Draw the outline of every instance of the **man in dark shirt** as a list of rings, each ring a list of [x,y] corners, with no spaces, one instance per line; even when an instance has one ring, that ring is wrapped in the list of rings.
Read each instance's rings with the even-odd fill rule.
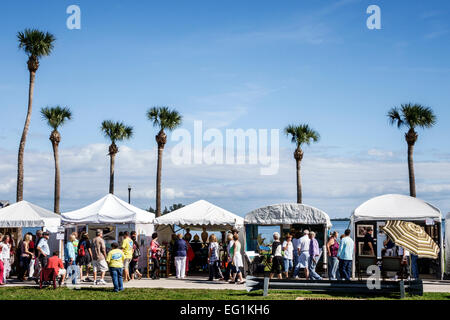
[[[375,256],[374,249],[373,228],[368,228],[364,237],[363,254],[366,255]]]

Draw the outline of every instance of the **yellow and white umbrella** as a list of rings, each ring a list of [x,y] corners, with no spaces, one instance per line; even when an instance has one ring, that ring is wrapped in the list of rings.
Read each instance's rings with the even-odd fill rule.
[[[395,220],[387,221],[386,225],[382,228],[395,244],[401,246],[421,258],[430,258],[434,259],[438,258],[439,251],[440,251],[439,247],[435,242],[425,231],[422,227],[411,222]]]

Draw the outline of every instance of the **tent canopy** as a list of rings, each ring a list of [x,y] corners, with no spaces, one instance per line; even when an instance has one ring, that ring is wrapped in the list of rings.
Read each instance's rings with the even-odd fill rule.
[[[184,228],[188,227],[194,230],[203,228],[204,227],[208,230],[215,230],[224,231],[229,230],[234,227],[238,229],[242,228],[244,219],[241,217],[226,210],[212,204],[204,200],[200,200],[193,203],[171,212],[155,219],[155,224],[160,225],[177,225]]]
[[[412,221],[417,220],[424,220],[428,218],[441,222],[441,213],[439,209],[428,203],[420,199],[413,197],[397,194],[387,194],[381,196],[375,197],[365,202],[355,209],[352,215],[352,219],[354,222],[372,220],[408,220]]]
[[[328,228],[332,226],[329,216],[324,212],[316,208],[307,205],[295,203],[284,203],[280,204],[272,205],[260,208],[252,211],[245,216],[245,224],[269,225],[290,224],[306,224],[310,225],[315,224],[325,224]]]
[[[14,228],[35,227],[44,227],[52,232],[56,232],[58,227],[61,225],[61,217],[55,213],[26,201],[20,201],[4,208],[0,209],[0,227]]]
[[[112,194],[109,194],[99,200],[87,206],[77,210],[60,214],[64,223],[72,223],[76,224],[85,223],[99,224],[108,223],[152,223],[155,216],[154,214],[131,205]]]

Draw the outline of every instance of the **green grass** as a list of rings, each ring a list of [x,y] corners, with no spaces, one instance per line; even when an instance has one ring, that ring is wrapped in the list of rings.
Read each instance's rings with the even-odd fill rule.
[[[277,290],[271,290],[268,297],[263,297],[261,291],[256,291],[248,294],[246,291],[228,290],[188,289],[166,289],[144,288],[128,288],[124,291],[119,293],[112,292],[111,289],[99,288],[85,288],[77,290],[66,288],[59,288],[55,290],[51,288],[40,289],[33,287],[4,287],[0,289],[0,300],[19,300],[23,299],[32,300],[294,300],[298,297],[313,298],[363,299],[378,300],[395,299],[399,299],[399,295],[385,296],[352,296],[336,294],[333,295],[313,293],[305,291]],[[450,300],[450,293],[426,293],[422,296],[406,297],[407,300]]]

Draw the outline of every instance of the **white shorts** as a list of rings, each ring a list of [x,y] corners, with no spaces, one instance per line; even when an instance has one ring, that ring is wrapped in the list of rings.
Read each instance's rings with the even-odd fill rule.
[[[62,276],[66,274],[66,269],[59,269],[58,276]]]
[[[93,260],[92,263],[93,267],[93,271],[94,273],[98,271],[103,272],[109,271],[108,270],[108,266],[106,262],[106,260]]]

